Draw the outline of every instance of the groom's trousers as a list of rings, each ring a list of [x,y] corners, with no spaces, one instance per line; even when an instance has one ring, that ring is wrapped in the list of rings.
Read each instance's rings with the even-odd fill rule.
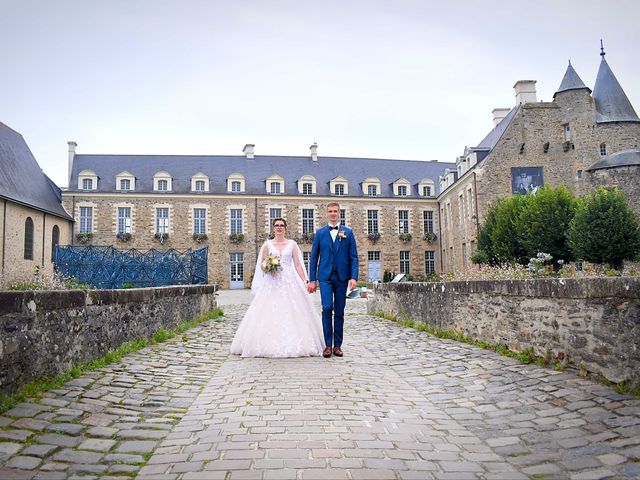
[[[346,300],[346,293],[348,285],[348,281],[341,281],[338,276],[335,270],[327,281],[320,281],[320,288],[322,308],[322,320],[326,347],[341,347],[343,339],[344,311]]]

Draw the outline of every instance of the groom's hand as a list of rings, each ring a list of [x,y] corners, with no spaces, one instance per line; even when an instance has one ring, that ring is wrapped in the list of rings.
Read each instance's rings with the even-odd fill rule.
[[[353,290],[355,289],[357,285],[357,281],[354,279],[350,279],[348,284],[348,288],[349,290]]]
[[[307,285],[307,289],[309,293],[314,293],[316,289],[316,282],[309,282]]]

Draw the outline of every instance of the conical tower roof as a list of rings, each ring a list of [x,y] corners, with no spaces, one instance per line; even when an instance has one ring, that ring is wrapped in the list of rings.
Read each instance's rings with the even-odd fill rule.
[[[602,58],[592,95],[594,99],[596,108],[596,119],[597,123],[615,122],[640,122],[640,120],[633,107],[605,59],[605,53],[603,47],[600,54]]]
[[[569,60],[569,63],[566,71],[560,86],[558,90],[554,93],[554,98],[558,93],[570,90],[583,89],[587,89],[591,94],[591,90],[586,86],[577,73]]]

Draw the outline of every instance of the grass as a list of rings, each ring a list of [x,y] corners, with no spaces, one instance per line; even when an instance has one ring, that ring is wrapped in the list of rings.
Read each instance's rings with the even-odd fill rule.
[[[374,312],[375,316],[398,323],[399,325],[428,333],[438,338],[454,340],[463,343],[469,344],[487,350],[492,350],[501,355],[511,357],[525,364],[529,364],[534,363],[539,366],[547,368],[551,368],[553,361],[551,352],[547,351],[544,356],[537,356],[532,347],[528,347],[521,352],[516,352],[501,344],[491,344],[483,340],[476,340],[457,331],[443,330],[433,327],[422,322],[416,322],[405,315],[400,319],[393,315],[383,312]],[[608,380],[600,374],[590,376],[595,380],[603,384],[608,386],[618,393],[625,395],[630,395],[640,397],[640,385],[631,386],[627,381],[615,383]],[[553,364],[553,369],[559,371],[564,371],[568,366],[569,360],[566,355],[561,359]]]
[[[166,341],[206,321],[221,317],[225,314],[222,309],[218,308],[198,318],[181,323],[174,329],[170,330],[160,327],[149,340],[145,339],[138,339],[123,343],[115,350],[107,352],[103,357],[97,358],[89,362],[77,365],[70,369],[53,376],[46,376],[22,386],[15,392],[7,394],[0,394],[0,414],[9,410],[19,403],[28,398],[38,397],[48,391],[62,387],[65,383],[91,371],[106,367],[108,365],[119,361],[124,357],[145,347]]]

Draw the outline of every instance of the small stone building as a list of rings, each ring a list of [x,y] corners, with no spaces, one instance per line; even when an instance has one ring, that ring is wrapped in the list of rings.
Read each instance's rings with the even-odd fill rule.
[[[28,279],[38,271],[48,274],[52,274],[55,246],[59,244],[69,244],[72,238],[73,219],[62,207],[60,190],[42,171],[22,136],[4,124],[0,122],[0,197],[2,210],[0,224],[0,274],[5,281]]]

